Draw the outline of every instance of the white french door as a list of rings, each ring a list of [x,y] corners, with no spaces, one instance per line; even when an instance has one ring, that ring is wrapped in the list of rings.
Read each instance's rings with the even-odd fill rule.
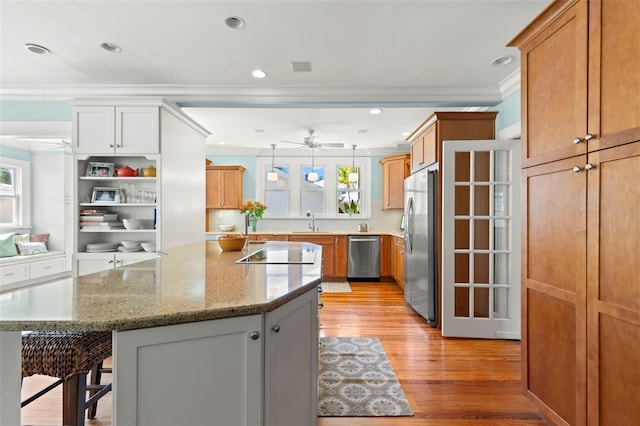
[[[484,141],[455,141],[443,143],[442,191],[442,336],[458,337],[520,339],[520,140],[503,141],[488,140]]]

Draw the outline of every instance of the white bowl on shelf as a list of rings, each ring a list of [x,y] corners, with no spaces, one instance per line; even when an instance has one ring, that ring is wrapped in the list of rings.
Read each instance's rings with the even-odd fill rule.
[[[136,248],[140,248],[141,244],[140,242],[136,241],[121,241],[120,243],[124,248],[131,249]]]
[[[218,225],[219,230],[226,232],[229,232],[234,230],[235,226],[236,225]]]
[[[122,221],[125,228],[125,229],[130,230],[143,229],[143,227],[144,223],[142,219],[123,219]]]
[[[142,242],[141,245],[144,251],[147,252],[155,252],[156,250],[156,243],[154,242]]]

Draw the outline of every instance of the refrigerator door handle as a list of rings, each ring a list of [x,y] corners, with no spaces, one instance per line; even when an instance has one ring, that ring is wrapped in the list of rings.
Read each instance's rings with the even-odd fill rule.
[[[409,197],[407,203],[407,221],[405,225],[405,241],[406,249],[411,253],[413,250],[413,217],[414,214],[413,209],[413,197]]]

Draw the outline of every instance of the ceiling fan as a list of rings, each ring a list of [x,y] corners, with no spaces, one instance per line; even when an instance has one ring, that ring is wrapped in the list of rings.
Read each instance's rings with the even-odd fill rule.
[[[309,135],[304,138],[303,142],[298,142],[286,141],[282,140],[281,142],[294,144],[301,145],[304,147],[313,148],[343,148],[345,144],[341,143],[320,143],[317,135],[315,135],[315,129],[308,129]]]

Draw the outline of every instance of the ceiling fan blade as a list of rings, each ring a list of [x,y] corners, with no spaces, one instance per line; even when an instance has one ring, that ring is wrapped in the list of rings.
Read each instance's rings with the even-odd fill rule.
[[[341,143],[320,143],[317,145],[321,147],[338,148],[343,148],[345,144]]]
[[[284,140],[280,140],[280,142],[286,143],[290,143],[293,144],[306,146],[307,144],[299,142],[288,141]]]

